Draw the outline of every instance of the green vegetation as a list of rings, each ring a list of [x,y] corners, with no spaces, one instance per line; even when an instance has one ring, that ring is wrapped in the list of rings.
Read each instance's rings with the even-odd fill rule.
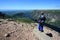
[[[23,22],[30,23],[34,22],[32,19],[28,18],[18,18],[18,21]]]
[[[32,19],[38,19],[39,16],[40,16],[41,13],[44,12],[46,16],[47,19],[46,21],[46,23],[49,23],[49,24],[56,25],[56,26],[60,26],[60,21],[57,21],[52,23],[52,22],[50,22],[52,18],[58,19],[57,20],[60,20],[60,10],[31,10],[31,11],[18,12],[14,14],[11,16],[11,15],[8,15],[1,12],[0,12],[0,18],[10,18],[15,20],[21,21],[21,22],[29,22],[30,23],[30,22],[34,22]],[[28,18],[24,16],[28,14],[32,14],[30,15],[31,17],[28,16]],[[31,18],[33,18],[31,19]]]
[[[60,28],[60,20],[59,20],[55,22],[52,22],[49,24],[57,26]]]
[[[11,16],[3,13],[4,12],[0,12],[0,18],[4,19],[11,18]]]

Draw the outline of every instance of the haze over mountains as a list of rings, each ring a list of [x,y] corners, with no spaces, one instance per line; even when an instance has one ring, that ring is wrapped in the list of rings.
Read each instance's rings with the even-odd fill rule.
[[[7,15],[17,19],[22,18],[27,18],[32,19],[30,18],[34,19],[38,19],[38,18],[41,14],[43,11],[47,19],[48,20],[45,22],[49,23],[53,23],[54,25],[55,21],[57,25],[58,24],[59,26],[60,20],[60,10],[8,10],[4,11],[0,11],[1,13],[6,14],[8,14],[4,16],[8,16]]]

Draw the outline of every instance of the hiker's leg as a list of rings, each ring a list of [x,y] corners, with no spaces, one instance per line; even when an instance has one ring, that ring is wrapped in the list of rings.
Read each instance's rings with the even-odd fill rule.
[[[39,31],[43,31],[43,27],[39,22],[38,27]]]
[[[43,25],[41,25],[41,32],[43,32]]]
[[[40,23],[39,28],[42,33],[43,31],[43,25],[44,24]]]
[[[38,30],[41,31],[40,27],[40,23],[38,23]]]

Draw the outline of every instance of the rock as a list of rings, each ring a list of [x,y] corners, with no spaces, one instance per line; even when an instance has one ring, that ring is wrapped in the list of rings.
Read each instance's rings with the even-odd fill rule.
[[[36,36],[37,38],[35,39],[35,36],[33,32],[34,30],[32,26],[34,26],[35,29],[38,25],[37,23],[28,24],[28,23],[22,23],[21,21],[19,25],[18,22],[15,22],[15,21],[8,21],[6,20],[6,21],[5,20],[1,20],[2,22],[0,26],[0,37],[3,37],[1,39],[4,39],[7,40],[7,37],[9,40],[38,40],[38,37],[40,34]],[[49,33],[52,33],[53,34],[53,38],[52,38],[53,39],[53,38],[56,38],[60,36],[54,36],[57,35],[56,32],[51,32],[49,31]],[[47,33],[49,29],[48,28],[45,28],[45,29],[48,29],[48,30],[46,30],[46,32],[44,31],[45,33]],[[4,21],[8,23],[4,24]],[[38,32],[35,32],[38,33]],[[36,26],[36,27],[35,26]],[[42,34],[42,33],[41,33]],[[8,37],[9,37],[9,38]],[[39,37],[40,38],[40,37]],[[60,39],[60,38],[59,39]]]
[[[55,22],[57,20],[53,18],[52,17],[51,22]]]
[[[52,33],[47,33],[46,35],[50,36],[48,37],[53,37]]]
[[[4,35],[6,37],[10,37],[10,34],[8,33]]]
[[[12,19],[8,19],[8,21],[15,21]]]
[[[4,30],[5,31],[0,31],[0,33],[3,33],[3,36],[6,37],[5,39],[8,40],[6,38],[9,37],[8,39],[11,40],[34,40],[34,38],[32,34],[33,34],[33,31],[30,25],[31,24],[26,23],[22,23],[18,24],[18,22],[11,21],[3,20],[5,21],[1,21],[3,22],[0,26],[1,29],[0,30]],[[6,23],[7,22],[9,23]],[[23,31],[22,32],[22,30],[23,30]],[[11,39],[9,39],[9,38],[10,38]]]

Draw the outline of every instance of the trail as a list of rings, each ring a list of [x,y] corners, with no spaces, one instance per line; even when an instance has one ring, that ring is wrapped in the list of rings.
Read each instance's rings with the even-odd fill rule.
[[[34,40],[52,40],[51,37],[47,36],[44,32],[40,32],[37,28],[34,28],[34,34],[36,37],[36,39]]]

